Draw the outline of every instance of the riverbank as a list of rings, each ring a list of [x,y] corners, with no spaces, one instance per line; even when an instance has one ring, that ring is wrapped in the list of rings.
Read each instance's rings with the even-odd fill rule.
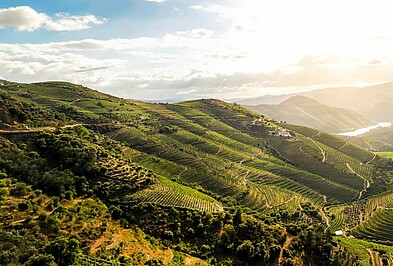
[[[382,127],[388,127],[392,126],[392,123],[386,122],[381,122],[376,125],[368,127],[358,129],[354,131],[346,132],[337,134],[337,135],[344,136],[352,136],[352,137],[361,135],[366,133],[372,130]]]

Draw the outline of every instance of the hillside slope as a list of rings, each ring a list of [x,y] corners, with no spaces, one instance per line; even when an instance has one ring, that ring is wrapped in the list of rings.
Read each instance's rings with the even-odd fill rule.
[[[302,96],[294,96],[277,105],[267,105],[247,106],[247,108],[258,113],[265,115],[277,120],[318,129],[332,133],[337,133],[349,131],[359,128],[373,125],[374,123],[351,110],[324,105],[310,98]]]
[[[294,96],[303,96],[311,98],[325,105],[341,108],[349,109],[372,121],[383,122],[393,122],[393,83],[386,83],[372,86],[356,88],[350,87],[321,89],[308,92],[302,92],[294,94],[258,97],[259,98],[240,100],[236,102],[242,105],[248,105],[275,104],[280,103]]]
[[[189,254],[214,265],[242,263],[248,265],[298,261],[308,264],[324,261],[327,265],[335,260],[353,261],[351,256],[332,247],[332,238],[325,232],[331,218],[326,211],[333,204],[352,204],[386,191],[390,180],[390,162],[326,133],[309,128],[277,123],[271,119],[252,112],[238,105],[211,99],[192,101],[175,104],[153,104],[117,98],[77,85],[60,82],[25,84],[6,82],[0,89],[0,106],[2,113],[0,128],[0,175],[3,181],[9,179],[31,186],[56,202],[47,207],[51,210],[60,202],[63,207],[54,213],[45,211],[51,218],[40,217],[40,209],[47,208],[34,197],[17,199],[8,197],[14,186],[12,182],[4,181],[1,192],[5,201],[20,201],[25,217],[18,217],[11,214],[19,205],[5,211],[2,230],[10,238],[19,240],[16,229],[32,226],[33,230],[27,230],[21,239],[32,239],[31,249],[12,250],[10,245],[0,246],[2,251],[16,254],[11,258],[25,264],[29,260],[46,260],[60,263],[63,255],[71,261],[92,261],[101,259],[100,263],[127,263],[139,260],[130,251],[131,247],[124,244],[112,245],[110,240],[119,237],[110,233],[132,227],[142,231],[154,246],[146,249],[140,263],[157,263],[161,260],[168,264],[181,265],[186,261],[202,262]],[[121,224],[111,231],[105,226],[91,234],[78,225],[72,215],[66,216],[71,199],[81,200],[92,197],[98,204],[108,209],[113,223]],[[58,246],[58,237],[78,240],[78,248],[67,254],[52,249]],[[41,220],[55,225],[44,239],[41,235],[45,227]],[[93,224],[99,229],[99,221],[92,220]],[[51,243],[47,248],[44,241]]]
[[[393,127],[391,126],[387,127],[378,128],[366,133],[359,136],[353,137],[345,136],[341,137],[365,149],[372,151],[380,151],[393,152]]]

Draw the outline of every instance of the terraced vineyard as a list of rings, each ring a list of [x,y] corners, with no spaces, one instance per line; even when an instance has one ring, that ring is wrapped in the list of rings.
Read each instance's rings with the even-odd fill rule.
[[[330,147],[331,148],[347,155],[356,159],[365,164],[371,161],[374,157],[374,153],[368,151],[361,148],[338,137],[333,135],[322,132],[317,130],[304,127],[300,126],[286,124],[282,125],[289,129],[311,138]]]
[[[277,213],[285,213],[295,221],[301,220],[329,226],[320,232],[334,232],[342,229],[347,236],[352,235],[374,241],[393,241],[393,236],[390,232],[393,218],[393,194],[390,190],[390,178],[393,167],[391,161],[364,150],[344,140],[317,130],[286,124],[279,124],[271,119],[253,113],[237,105],[211,99],[185,102],[176,104],[153,104],[116,98],[89,90],[83,87],[60,83],[45,83],[32,85],[7,87],[0,96],[6,107],[13,106],[12,112],[5,108],[1,114],[6,122],[0,124],[3,133],[10,129],[22,131],[24,127],[42,126],[43,137],[37,141],[41,148],[40,152],[45,155],[49,143],[45,136],[56,136],[56,141],[64,141],[62,145],[83,155],[93,154],[91,164],[82,165],[84,172],[78,172],[81,165],[74,164],[76,179],[84,193],[93,194],[106,202],[114,215],[124,214],[129,210],[154,209],[164,214],[176,208],[188,215],[197,215],[199,220],[207,219],[204,223],[203,234],[210,237],[209,217],[217,221],[213,226],[220,225],[220,220],[234,226],[238,223],[252,224],[254,218],[267,216],[266,221],[278,221],[280,217],[273,217]],[[195,231],[176,227],[166,215],[162,215],[172,234],[164,226],[158,230],[168,235],[178,234],[165,240],[173,241]],[[228,226],[215,231],[214,235],[232,236]],[[367,256],[379,260],[383,254],[372,247]],[[86,256],[81,260],[85,263],[111,264]],[[238,215],[236,223],[234,218],[244,206],[246,220]],[[277,242],[285,255],[285,249],[281,242]],[[60,170],[68,162],[56,165]],[[310,230],[299,223],[300,230]],[[27,114],[22,107],[27,107],[31,112]],[[285,226],[277,225],[275,229],[280,230]],[[287,137],[280,135],[282,131],[288,133]],[[85,150],[82,144],[86,144],[90,148]],[[81,176],[86,174],[90,179]],[[43,133],[49,127],[48,133]],[[186,236],[192,238],[194,234]]]
[[[135,164],[129,163],[123,160],[120,160],[112,156],[108,156],[99,160],[98,165],[104,171],[104,175],[108,178],[126,182],[131,182],[139,186],[150,183],[155,180],[155,176],[152,171],[141,167]]]
[[[333,233],[339,230],[342,230],[344,226],[346,218],[346,216],[343,211],[347,207],[345,206],[337,206],[329,208],[329,215],[332,219],[332,221],[330,221],[330,225],[328,228],[328,230],[332,233]]]
[[[329,208],[329,215],[331,216],[331,220],[329,230],[334,233],[337,230],[343,230],[349,234],[353,234],[357,237],[379,242],[388,243],[392,241],[391,229],[393,218],[393,192],[389,191],[359,202],[346,206],[337,206]]]
[[[392,265],[393,261],[393,248],[390,246],[373,243],[358,239],[354,238],[335,237],[335,240],[339,241],[345,249],[349,250],[352,254],[357,256],[359,265],[370,265],[375,266]]]
[[[201,193],[199,193],[188,188],[177,184],[173,183],[169,186],[163,185],[155,185],[148,188],[140,191],[130,196],[126,199],[130,204],[139,203],[147,203],[156,204],[162,206],[184,208],[188,209],[204,211],[213,213],[223,211],[223,206],[213,199]]]
[[[299,204],[309,202],[299,194],[286,189],[279,188],[274,186],[270,186],[255,184],[257,185],[251,184],[249,189],[250,193],[243,199],[243,203],[247,206],[253,207],[255,209],[268,209],[276,207],[280,207],[281,205],[285,205],[290,211],[294,211],[301,208]]]
[[[389,191],[389,192],[382,193],[369,199],[366,204],[366,210],[365,217],[367,218],[371,216],[373,212],[377,210],[378,209],[386,209],[393,208],[393,192]]]
[[[359,237],[364,238],[371,240],[383,241],[385,243],[393,244],[392,237],[393,237],[393,233],[391,229],[393,225],[393,209],[380,209],[376,210],[372,217],[364,223],[356,228],[355,235]]]

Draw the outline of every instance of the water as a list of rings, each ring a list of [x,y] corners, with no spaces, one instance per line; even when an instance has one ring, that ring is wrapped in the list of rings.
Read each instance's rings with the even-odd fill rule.
[[[392,126],[392,123],[386,122],[381,122],[376,125],[364,128],[358,129],[357,130],[348,132],[340,133],[337,135],[348,136],[358,136],[366,133],[374,129],[382,127],[387,127]]]

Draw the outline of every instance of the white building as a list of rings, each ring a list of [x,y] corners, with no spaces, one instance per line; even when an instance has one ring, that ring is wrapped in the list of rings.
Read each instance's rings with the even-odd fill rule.
[[[285,137],[289,137],[289,138],[293,136],[286,130],[281,128],[278,133],[278,136]]]
[[[335,231],[335,235],[338,236],[342,236],[343,235],[343,231],[341,230],[337,230],[339,231]]]

